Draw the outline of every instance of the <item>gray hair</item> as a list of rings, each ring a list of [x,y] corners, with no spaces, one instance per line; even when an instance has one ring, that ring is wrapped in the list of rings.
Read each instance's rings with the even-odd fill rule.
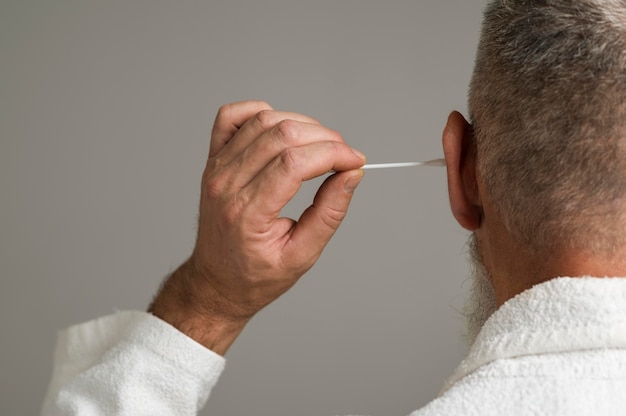
[[[625,243],[626,154],[626,1],[614,0],[495,0],[487,7],[470,91],[469,106],[475,135],[478,170],[484,181],[489,197],[502,217],[508,230],[518,239],[537,252],[567,247],[609,253]]]

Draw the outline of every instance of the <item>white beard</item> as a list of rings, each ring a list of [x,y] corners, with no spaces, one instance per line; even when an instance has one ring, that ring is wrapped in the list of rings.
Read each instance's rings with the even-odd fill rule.
[[[497,309],[497,304],[495,294],[490,276],[483,263],[476,237],[472,234],[469,239],[468,244],[468,251],[471,270],[471,287],[468,298],[465,303],[462,312],[466,319],[467,328],[464,337],[468,345],[472,345],[486,321]]]

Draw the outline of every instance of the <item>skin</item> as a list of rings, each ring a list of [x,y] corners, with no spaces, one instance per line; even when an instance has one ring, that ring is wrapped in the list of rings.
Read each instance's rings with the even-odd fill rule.
[[[223,355],[251,318],[260,310],[288,290],[315,262],[345,216],[353,193],[364,173],[359,169],[365,162],[365,156],[348,146],[337,132],[323,126],[317,121],[304,115],[274,111],[267,103],[254,101],[225,105],[219,110],[213,128],[209,155],[202,182],[197,242],[191,257],[170,276],[156,297],[149,311],[213,351]],[[319,189],[313,203],[297,221],[279,217],[280,211],[297,192],[303,181],[334,171],[338,172],[328,178]]]
[[[566,248],[558,248],[546,253],[536,253],[517,241],[505,228],[500,214],[496,211],[481,180],[472,150],[474,140],[471,127],[461,114],[454,112],[449,117],[443,136],[443,146],[447,167],[450,204],[454,216],[461,226],[470,231],[474,232],[479,243],[481,255],[494,287],[497,303],[501,305],[511,298],[535,285],[557,277],[613,277],[626,276],[626,247],[609,256]]]
[[[226,105],[219,110],[213,127],[209,156],[202,180],[198,235],[193,254],[167,279],[148,311],[222,356],[255,314],[284,293],[313,265],[345,216],[353,193],[364,174],[359,168],[365,163],[365,156],[346,145],[338,133],[303,115],[276,111],[264,102],[250,101]],[[443,147],[447,167],[450,204],[454,216],[461,226],[475,233],[486,269],[490,274],[499,305],[534,285],[558,276],[626,276],[626,250],[611,258],[564,250],[550,253],[534,253],[518,243],[506,230],[483,185],[474,160],[472,128],[460,113],[452,112],[443,134]],[[331,172],[335,171],[320,188],[313,203],[297,221],[278,217],[280,211],[295,194],[303,181]]]

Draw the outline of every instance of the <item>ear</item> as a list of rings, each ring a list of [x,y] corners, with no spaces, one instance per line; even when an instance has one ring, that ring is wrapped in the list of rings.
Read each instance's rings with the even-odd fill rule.
[[[448,187],[451,209],[454,216],[460,225],[467,230],[474,231],[480,227],[482,216],[482,205],[476,175],[473,132],[471,126],[459,112],[452,112],[449,117],[443,133],[443,149],[446,162],[448,181]]]

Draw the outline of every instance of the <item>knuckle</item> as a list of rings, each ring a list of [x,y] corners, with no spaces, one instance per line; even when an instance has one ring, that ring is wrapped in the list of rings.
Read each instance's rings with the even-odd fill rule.
[[[263,110],[255,114],[254,119],[255,123],[264,131],[271,129],[275,124],[275,113],[270,110]]]
[[[227,205],[222,214],[224,223],[229,226],[233,226],[241,223],[241,217],[245,207],[248,202],[246,197],[241,193],[237,193],[230,201]]]
[[[342,150],[344,150],[345,147],[341,144],[335,141],[332,141],[328,142],[328,145],[333,154],[340,154]]]
[[[224,168],[224,162],[219,157],[209,158],[206,168],[203,173],[202,180],[202,197],[210,199],[222,199],[229,191],[229,189],[232,185],[232,178],[229,170]]]
[[[233,108],[233,104],[225,104],[219,107],[216,118],[219,120],[226,119],[224,118],[229,118],[232,113]]]
[[[203,189],[205,198],[209,200],[219,199],[223,194],[226,187],[226,182],[223,177],[216,175],[205,176]]]
[[[329,129],[329,140],[335,142],[339,142],[344,143],[344,140],[342,136],[339,132],[335,130]]]
[[[295,120],[285,119],[276,124],[275,129],[274,136],[281,141],[287,143],[297,138],[299,124]]]
[[[281,151],[279,158],[280,162],[280,165],[285,173],[290,173],[297,170],[300,164],[300,153],[294,148],[288,148]]]
[[[320,216],[323,223],[331,229],[336,230],[340,225],[344,219],[346,215],[346,211],[332,208],[329,208],[323,212]]]

